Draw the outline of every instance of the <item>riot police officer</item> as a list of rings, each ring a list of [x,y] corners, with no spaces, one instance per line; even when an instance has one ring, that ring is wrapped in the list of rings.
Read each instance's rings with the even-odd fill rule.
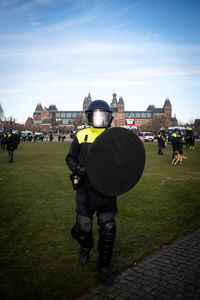
[[[193,129],[190,127],[188,127],[186,131],[185,139],[186,141],[186,146],[189,150],[190,149],[194,150],[194,146],[195,138],[193,133]]]
[[[5,149],[7,136],[5,132],[2,132],[1,137],[0,141],[1,139],[1,148],[4,152]]]
[[[116,229],[115,216],[117,212],[116,196],[107,196],[97,192],[88,179],[86,165],[88,152],[96,138],[110,126],[113,118],[112,116],[112,112],[108,104],[102,100],[94,100],[89,106],[86,115],[87,123],[90,127],[84,129],[78,132],[73,140],[68,154],[66,157],[66,163],[72,172],[71,178],[76,189],[76,222],[71,230],[72,237],[77,240],[80,245],[80,262],[84,264],[88,262],[89,256],[94,243],[93,239],[92,230],[93,215],[96,211],[99,228],[99,237],[98,246],[99,258],[97,264],[97,270],[103,278],[105,282],[109,284],[115,280],[111,270],[111,261],[116,233]]]
[[[13,161],[13,153],[16,148],[17,150],[17,147],[20,142],[20,138],[18,134],[14,134],[12,133],[12,129],[9,129],[9,133],[8,133],[6,141],[8,154],[9,154],[9,163],[12,163]]]
[[[174,133],[172,133],[171,138],[172,150],[173,148],[172,158],[174,158],[174,154],[177,150],[178,152],[178,153],[182,155],[183,154],[182,145],[182,138],[181,134],[178,129],[175,129]]]
[[[158,153],[159,155],[163,155],[163,151],[162,150],[165,146],[165,132],[164,128],[161,128],[157,135],[158,145]]]

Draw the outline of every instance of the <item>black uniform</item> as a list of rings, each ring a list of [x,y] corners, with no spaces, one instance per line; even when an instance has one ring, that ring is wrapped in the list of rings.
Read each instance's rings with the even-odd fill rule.
[[[102,194],[96,191],[89,181],[85,167],[86,167],[87,154],[92,144],[98,135],[99,136],[105,129],[103,128],[97,128],[89,127],[78,132],[72,143],[68,154],[66,158],[66,163],[74,175],[77,175],[81,178],[76,191],[76,222],[71,231],[72,235],[79,243],[83,248],[87,248],[89,252],[93,246],[92,226],[93,214],[97,211],[98,225],[100,226],[99,233],[98,252],[99,250],[99,263],[101,267],[109,267],[111,262],[112,252],[114,244],[116,232],[115,217],[117,210],[116,197],[110,197]]]
[[[171,142],[173,151],[172,158],[174,158],[174,152],[178,151],[179,154],[183,154],[182,145],[182,138],[181,134],[177,131],[175,132],[171,135]]]
[[[194,147],[195,137],[194,137],[192,128],[191,127],[187,129],[186,132],[186,137],[185,135],[186,143],[186,147],[189,149],[193,149],[194,151]]]
[[[158,145],[158,154],[163,155],[162,149],[165,147],[165,137],[163,133],[159,132],[157,135]]]
[[[6,145],[7,143],[7,149],[9,156],[9,161],[10,163],[13,162],[13,153],[16,148],[17,150],[17,147],[20,142],[20,138],[18,134],[13,134],[11,130],[7,136]]]
[[[1,134],[0,141],[1,139],[1,149],[4,150],[5,150],[7,136],[4,132]]]

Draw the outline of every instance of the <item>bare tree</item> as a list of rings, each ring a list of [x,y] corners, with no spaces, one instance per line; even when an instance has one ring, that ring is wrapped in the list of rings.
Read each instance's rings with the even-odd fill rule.
[[[75,130],[77,130],[77,127],[81,125],[83,125],[83,121],[82,117],[77,117],[79,118],[73,119],[72,123],[74,131]]]
[[[199,137],[200,135],[200,119],[195,119],[194,125],[194,129]]]
[[[168,127],[167,122],[167,118],[165,117],[161,118],[154,118],[152,121],[152,126],[151,131],[156,132],[162,127],[164,127],[166,129]]]
[[[190,125],[193,125],[194,123],[194,119],[190,119],[189,122]]]
[[[12,129],[16,129],[16,119],[14,119],[11,115],[7,120],[5,117],[4,122],[4,130],[7,131],[11,128]]]
[[[184,122],[181,120],[179,120],[178,123],[178,125],[184,127]]]
[[[4,113],[1,103],[0,104],[0,121],[2,121],[4,117]]]

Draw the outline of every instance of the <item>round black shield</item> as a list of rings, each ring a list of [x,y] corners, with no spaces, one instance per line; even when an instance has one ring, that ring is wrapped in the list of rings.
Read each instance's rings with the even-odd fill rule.
[[[89,152],[87,162],[87,171],[90,182],[98,192],[110,196],[114,196],[119,195],[128,191],[136,185],[140,178],[143,172],[145,163],[145,152],[144,145],[136,134],[131,131],[131,130],[119,127],[115,127],[105,131],[95,140]]]

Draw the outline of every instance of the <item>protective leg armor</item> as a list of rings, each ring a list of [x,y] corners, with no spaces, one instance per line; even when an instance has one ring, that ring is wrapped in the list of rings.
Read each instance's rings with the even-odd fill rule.
[[[102,268],[107,267],[109,267],[111,263],[112,254],[115,240],[116,234],[116,224],[114,220],[104,224],[103,223],[100,227],[99,232],[98,251],[99,249],[99,263]]]
[[[85,248],[89,248],[89,249],[93,248],[93,244],[94,244],[91,230],[90,232],[85,232],[81,231],[78,225],[76,224],[75,223],[71,230],[71,234],[74,239],[77,240],[80,245]]]

